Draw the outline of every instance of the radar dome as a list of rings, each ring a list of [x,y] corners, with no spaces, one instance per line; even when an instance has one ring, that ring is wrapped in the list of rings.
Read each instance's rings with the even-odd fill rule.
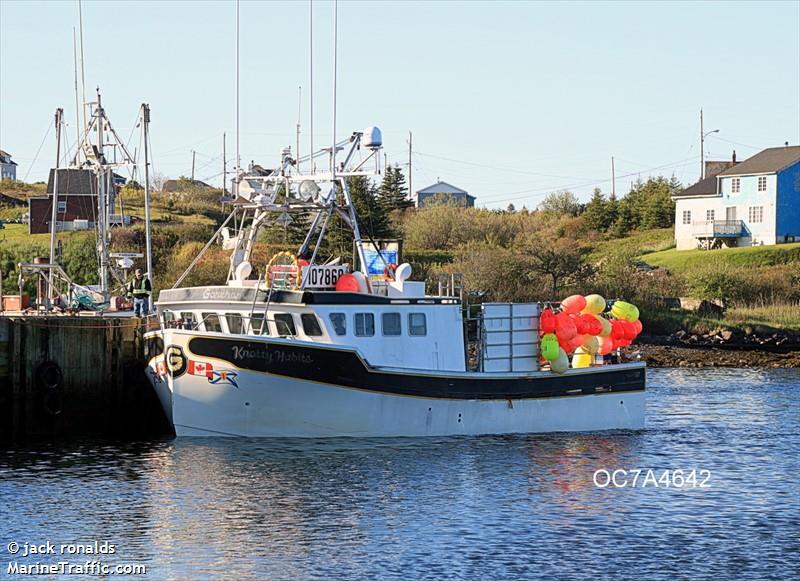
[[[380,129],[374,126],[365,128],[362,139],[362,145],[369,149],[379,149],[382,145],[382,135]]]

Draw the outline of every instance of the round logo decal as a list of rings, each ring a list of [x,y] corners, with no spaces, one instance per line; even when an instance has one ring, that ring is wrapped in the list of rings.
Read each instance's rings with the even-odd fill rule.
[[[184,374],[187,369],[187,360],[181,347],[174,345],[169,345],[165,351],[166,368],[173,377],[178,377]]]

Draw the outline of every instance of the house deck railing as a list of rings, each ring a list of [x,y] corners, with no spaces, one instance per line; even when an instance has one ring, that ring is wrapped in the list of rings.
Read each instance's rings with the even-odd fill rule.
[[[706,221],[692,222],[694,237],[699,238],[741,237],[744,229],[743,221],[739,220],[710,220]]]

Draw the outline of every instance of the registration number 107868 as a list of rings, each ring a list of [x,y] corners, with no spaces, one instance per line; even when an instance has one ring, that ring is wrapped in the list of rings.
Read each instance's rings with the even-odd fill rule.
[[[303,268],[303,276],[306,288],[335,288],[337,281],[341,275],[346,273],[348,269],[346,265],[333,265],[331,266],[312,266]]]

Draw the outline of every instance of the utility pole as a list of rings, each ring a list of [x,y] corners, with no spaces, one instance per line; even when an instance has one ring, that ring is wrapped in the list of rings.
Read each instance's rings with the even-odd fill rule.
[[[226,133],[223,133],[223,197],[227,194],[226,186],[227,180],[227,171],[226,148]]]
[[[191,179],[192,183],[194,183],[195,177],[195,167],[196,151],[192,149],[192,162]]]
[[[151,231],[150,206],[149,156],[148,151],[150,111],[148,104],[142,103],[142,110],[143,131],[144,151],[144,172],[145,216],[146,238],[146,262],[147,276],[150,280],[151,286],[154,285],[154,278],[152,270],[152,254]],[[152,310],[152,296],[148,296],[148,315]]]
[[[55,115],[55,122],[57,146],[56,153],[56,162],[54,172],[52,203],[50,229],[50,254],[49,261],[51,265],[55,264],[56,240],[57,211],[58,205],[58,181],[60,158],[61,133],[63,112],[63,108],[57,108]],[[54,294],[54,277],[52,267],[49,271],[48,281],[47,306],[49,307],[51,299]]]
[[[704,179],[705,175],[704,156],[704,141],[705,137],[704,135],[703,114],[703,110],[701,107],[700,112],[700,135],[701,163],[701,167],[700,180]]]
[[[615,199],[616,197],[615,180],[615,160],[613,155],[611,158],[612,181],[612,195]]]
[[[412,133],[413,132],[409,131],[408,150],[408,179],[409,187],[408,185],[409,192],[409,196],[413,196],[412,177]]]

